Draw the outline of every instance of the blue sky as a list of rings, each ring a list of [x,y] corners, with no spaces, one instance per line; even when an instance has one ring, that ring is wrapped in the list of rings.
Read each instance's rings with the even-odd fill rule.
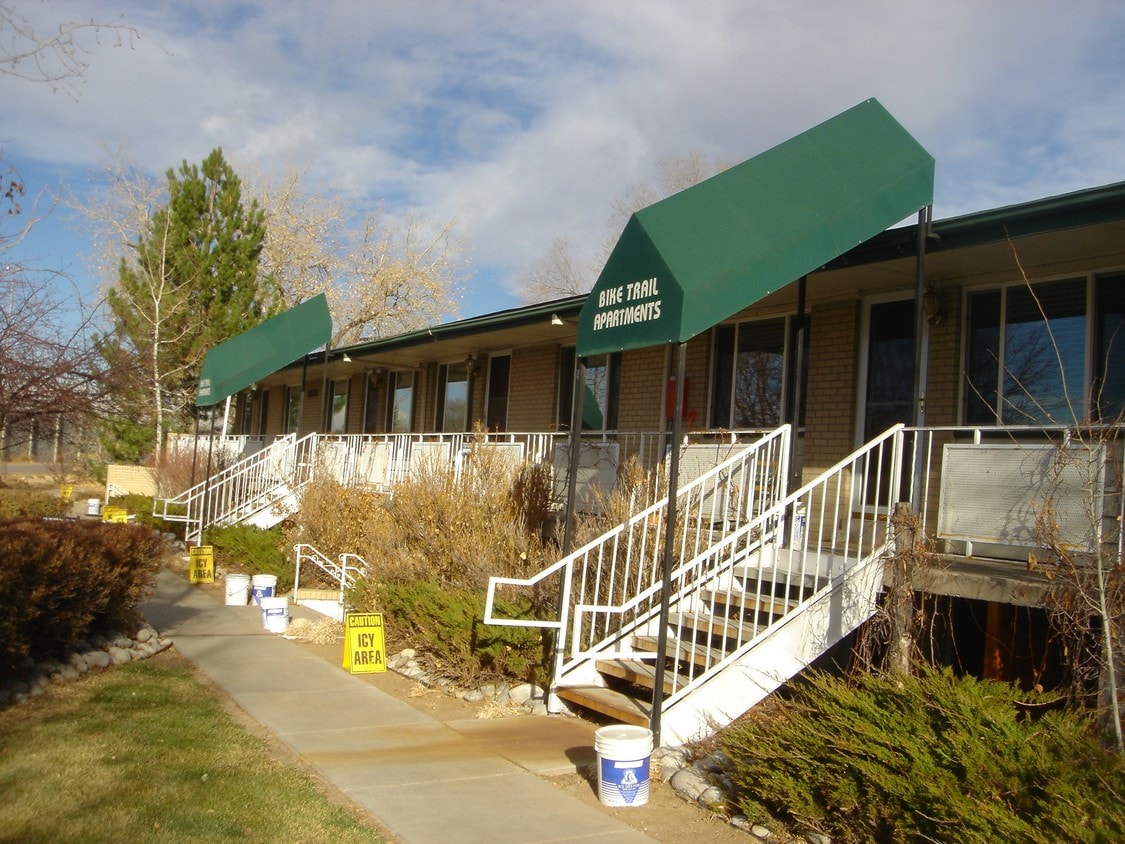
[[[873,95],[936,157],[935,216],[944,217],[1125,180],[1125,3],[1093,0],[946,0],[940,4],[896,0],[788,0],[605,0],[601,2],[462,0],[301,0],[142,2],[95,0],[8,1],[44,30],[67,20],[119,20],[140,30],[140,38],[116,47],[110,37],[86,38],[88,69],[75,97],[8,76],[0,77],[3,157],[20,171],[30,190],[93,190],[113,151],[121,148],[153,175],[221,147],[235,165],[279,174],[292,167],[303,169],[309,186],[342,192],[357,208],[456,220],[471,275],[461,317],[516,306],[519,273],[561,236],[592,257],[606,238],[611,201],[637,182],[655,182],[658,163],[694,152],[728,164],[743,161]],[[91,247],[59,210],[35,229],[19,258],[66,272],[86,291],[98,286],[85,257]]]

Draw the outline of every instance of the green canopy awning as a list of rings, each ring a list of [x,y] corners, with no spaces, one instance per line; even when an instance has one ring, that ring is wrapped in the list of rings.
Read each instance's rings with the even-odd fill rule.
[[[635,213],[629,220],[581,312],[578,326],[577,355],[586,356],[687,340],[812,271],[933,202],[934,158],[873,98],[741,164]]]
[[[211,349],[206,355],[197,389],[196,406],[214,405],[296,360],[311,351],[327,344],[331,337],[331,321],[325,295],[321,294]]]

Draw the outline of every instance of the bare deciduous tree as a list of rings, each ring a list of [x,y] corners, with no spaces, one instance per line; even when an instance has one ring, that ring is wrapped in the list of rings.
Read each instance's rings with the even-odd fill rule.
[[[336,195],[303,189],[303,174],[292,170],[278,183],[262,177],[249,189],[266,212],[267,236],[263,251],[262,272],[272,274],[285,304],[290,307],[320,293],[326,294],[334,325],[332,344],[338,346],[418,328],[456,313],[460,299],[462,271],[453,220],[437,225],[426,219],[410,216],[396,219],[383,212],[369,215],[353,226],[357,214]]]
[[[66,417],[72,424],[78,419],[92,419],[104,396],[104,382],[90,346],[87,322],[75,314],[74,300],[78,293],[59,274],[31,271],[17,265],[5,264],[0,275],[0,431],[4,431],[6,448],[19,445],[21,438],[29,436],[33,425]]]
[[[87,56],[90,50],[83,40],[88,37],[98,43],[105,36],[114,47],[129,46],[141,36],[138,30],[124,23],[119,19],[108,23],[89,20],[62,23],[47,32],[37,29],[29,18],[18,10],[15,2],[0,3],[0,74],[12,76],[29,81],[48,84],[53,90],[62,90],[73,98],[77,98],[77,85],[82,79],[88,67]]]
[[[611,209],[606,222],[606,236],[592,257],[584,258],[571,240],[564,236],[556,238],[543,256],[527,266],[521,273],[519,297],[529,303],[582,294],[590,290],[628,220],[633,213],[675,193],[692,186],[726,168],[725,164],[708,162],[701,153],[694,151],[685,156],[669,158],[659,163],[656,183],[637,183],[609,203]]]

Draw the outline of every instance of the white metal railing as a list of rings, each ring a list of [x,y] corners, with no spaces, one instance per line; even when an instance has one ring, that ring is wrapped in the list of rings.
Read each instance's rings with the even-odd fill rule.
[[[154,502],[154,515],[189,524],[187,540],[198,541],[207,525],[228,523],[244,519],[303,487],[318,471],[346,486],[365,486],[385,492],[419,471],[435,466],[450,466],[457,477],[473,448],[484,446],[515,449],[526,462],[551,464],[556,446],[568,446],[570,439],[566,432],[509,432],[501,433],[426,433],[339,435],[309,434],[299,439],[292,433],[265,445],[258,437],[233,437],[215,438],[231,454],[240,449],[247,456],[179,495]],[[661,432],[583,432],[582,444],[614,443],[618,462],[633,456],[644,469],[658,470],[668,450],[668,434]],[[738,443],[761,436],[761,430],[697,431],[689,435],[693,443]],[[616,463],[606,476],[610,485],[616,481]],[[188,447],[178,439],[176,448]],[[556,507],[564,504],[561,498],[555,501]]]
[[[1074,508],[1083,512],[1077,517],[1085,522],[1084,528],[1098,535],[1102,542],[1111,543],[1119,559],[1125,549],[1125,495],[1123,491],[1123,467],[1125,463],[1125,424],[1077,428],[1064,426],[946,426],[904,429],[904,462],[901,481],[905,499],[912,504],[926,534],[944,542],[948,551],[971,557],[983,547],[993,556],[1026,562],[1026,550],[1023,545],[1006,547],[1001,538],[1004,533],[1011,533],[1011,521],[1022,521],[1021,534],[1034,537],[1034,512],[1050,496],[1058,509],[1064,506],[1061,498],[1070,497]],[[943,478],[947,486],[952,477],[946,477],[947,445],[968,452],[969,458],[979,449],[982,470],[997,447],[1008,447],[1029,458],[1020,475],[1019,507],[1001,512],[1004,502],[995,502],[993,517],[999,522],[990,536],[952,538],[940,535],[940,526],[949,508],[959,506],[958,496],[941,496]],[[1101,518],[1089,517],[1090,506],[1100,506]],[[1047,470],[1046,487],[1034,475]],[[1094,459],[1100,464],[1100,477],[1095,479]],[[1059,450],[1057,458],[1051,459],[1051,450]],[[1067,462],[1078,472],[1067,472]],[[1069,449],[1070,457],[1064,455],[1061,449]],[[1043,460],[1037,467],[1029,464]],[[1095,490],[1096,481],[1103,485]],[[1075,454],[1086,451],[1086,457]]]
[[[570,646],[581,651],[592,650],[594,642],[620,639],[650,617],[661,579],[668,498],[664,498],[528,579],[490,577],[486,599],[485,623],[512,626],[542,627],[559,631],[555,644],[555,680],[564,676],[570,656],[565,639],[572,608],[582,608],[581,621],[574,621],[578,637]],[[770,432],[678,490],[676,551],[677,559],[693,559],[734,536],[747,537],[746,526],[760,521],[762,512],[771,512],[784,493],[787,474],[791,428],[787,425]],[[499,617],[495,611],[498,590],[532,589],[556,574],[560,579],[560,599],[554,619],[516,619]],[[642,605],[635,602],[640,595],[646,596]],[[602,607],[602,612],[589,612],[592,607]]]
[[[300,543],[293,546],[295,558],[294,595],[295,603],[299,598],[299,592],[302,562],[312,562],[338,584],[338,601],[343,604],[346,590],[354,587],[357,576],[365,577],[369,569],[365,560],[355,553],[343,553],[334,561],[310,544]]]
[[[897,498],[897,467],[901,465],[902,425],[894,427],[795,492],[761,499],[762,506],[734,530],[701,547],[681,540],[669,585],[669,650],[684,668],[666,676],[665,709],[672,706],[693,688],[736,660],[759,640],[859,572],[878,562],[891,540],[889,513],[877,503],[882,498]],[[554,688],[559,688],[593,659],[634,658],[653,660],[657,657],[650,644],[638,648],[637,636],[656,639],[663,582],[652,559],[642,577],[620,578],[616,589],[606,588],[603,561],[610,557],[605,545],[626,532],[623,526],[527,580],[492,578],[485,622],[558,629]],[[500,619],[491,614],[493,594],[499,585],[528,586],[554,572],[561,574],[562,590],[556,618],[537,621]],[[746,607],[768,606],[771,623],[731,622],[718,608],[739,604]],[[614,544],[612,559],[617,560],[620,544]],[[627,595],[626,579],[637,586]]]
[[[315,466],[318,436],[313,433],[298,440],[292,435],[276,440],[270,445],[172,498],[154,500],[154,515],[170,521],[187,523],[187,541],[200,541],[205,528],[214,524],[228,524],[249,516],[299,489],[312,478]]]

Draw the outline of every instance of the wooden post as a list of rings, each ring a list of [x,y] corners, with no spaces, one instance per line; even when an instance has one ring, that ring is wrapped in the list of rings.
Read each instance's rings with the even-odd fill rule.
[[[910,674],[913,646],[912,621],[914,609],[912,571],[916,556],[916,546],[917,540],[914,515],[909,502],[897,502],[892,520],[895,530],[895,553],[893,558],[887,609],[890,623],[887,664],[891,671],[904,674]]]

